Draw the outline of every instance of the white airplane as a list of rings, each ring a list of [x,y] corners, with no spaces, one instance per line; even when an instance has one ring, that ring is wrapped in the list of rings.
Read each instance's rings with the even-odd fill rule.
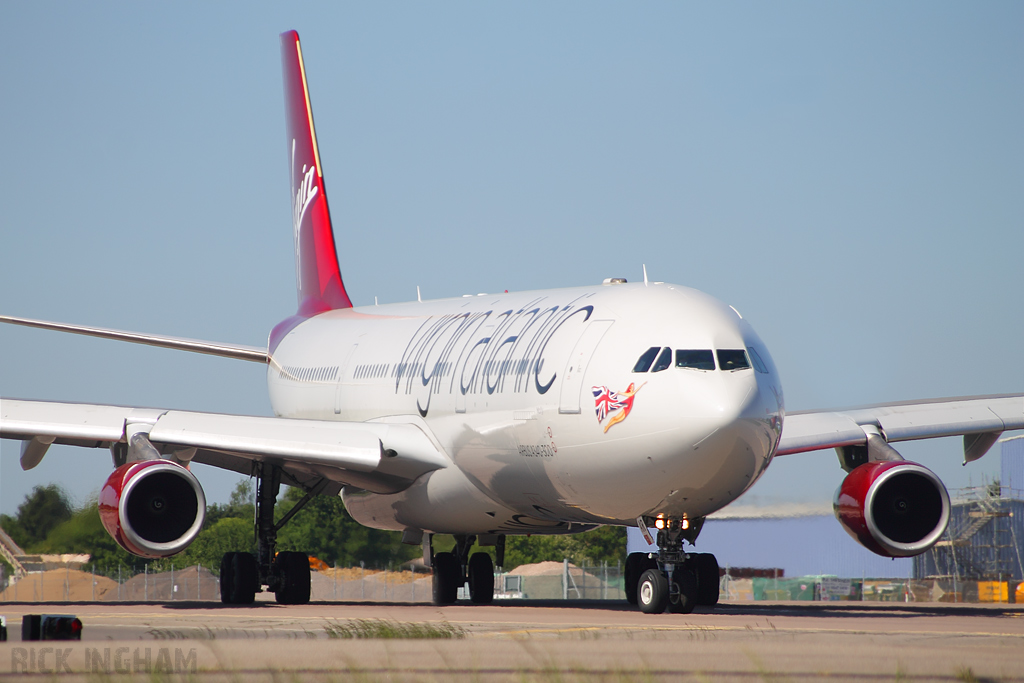
[[[981,458],[1003,431],[1024,428],[1024,394],[899,403],[851,410],[785,414],[780,378],[766,347],[737,310],[701,292],[677,285],[612,278],[590,286],[353,308],[341,279],[298,37],[294,31],[282,35],[298,299],[298,311],[272,329],[265,349],[1,316],[7,322],[265,363],[274,418],[3,398],[0,437],[22,440],[21,466],[36,467],[52,443],[111,449],[115,468],[99,496],[103,525],[123,548],[143,557],[165,557],[184,550],[200,532],[206,511],[203,488],[187,467],[195,461],[257,477],[257,554],[228,553],[220,567],[222,602],[247,605],[266,587],[282,603],[307,603],[311,592],[307,555],[276,551],[274,506],[281,482],[308,492],[293,513],[315,495],[341,495],[350,514],[365,526],[402,532],[402,542],[421,545],[432,570],[435,603],[452,603],[466,582],[472,603],[489,603],[493,597],[493,564],[487,552],[470,553],[474,545],[493,546],[501,566],[507,534],[573,534],[607,524],[637,526],[659,552],[629,555],[625,570],[627,598],[646,612],[685,611],[718,602],[719,568],[713,555],[688,552],[707,516],[736,500],[760,478],[775,456],[835,447],[847,475],[836,495],[835,513],[850,535],[875,553],[893,557],[919,554],[938,542],[951,510],[946,489],[932,471],[902,459],[890,443],[963,434],[965,462]],[[431,538],[438,533],[455,535],[454,549],[434,552]]]

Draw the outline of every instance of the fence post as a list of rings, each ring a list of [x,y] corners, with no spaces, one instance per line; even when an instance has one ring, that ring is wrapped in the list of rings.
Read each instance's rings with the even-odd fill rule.
[[[148,561],[144,566],[144,600],[148,603]]]
[[[172,562],[170,573],[170,600],[175,600],[174,592],[175,594],[174,570],[174,565]]]
[[[567,601],[568,597],[568,559],[564,557],[563,561],[562,584],[562,599]]]

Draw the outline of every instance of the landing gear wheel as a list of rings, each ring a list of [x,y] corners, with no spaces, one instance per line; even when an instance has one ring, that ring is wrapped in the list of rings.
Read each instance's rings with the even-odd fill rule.
[[[624,581],[624,590],[627,602],[633,605],[638,605],[637,593],[639,578],[641,571],[641,562],[644,557],[642,553],[630,553],[627,557],[625,564],[623,577]]]
[[[648,569],[641,575],[637,591],[638,603],[642,611],[649,614],[659,614],[664,612],[668,603],[669,593],[668,581],[663,573],[656,569]]]
[[[305,604],[309,602],[311,582],[308,554],[300,552],[279,552],[276,558],[275,563],[281,578],[281,583],[275,593],[278,604]]]
[[[627,557],[624,569],[624,590],[628,604],[638,605],[637,593],[640,576],[648,569],[657,569],[657,561],[649,557],[647,553],[630,553]]]
[[[438,605],[446,605],[455,603],[459,586],[462,580],[461,569],[459,562],[455,555],[449,552],[434,553],[433,562],[433,575],[432,582],[433,604]]]
[[[713,606],[718,604],[720,592],[719,566],[717,560],[713,554],[693,554],[697,582],[696,605]]]
[[[221,600],[223,604],[232,604],[235,581],[233,567],[233,558],[238,553],[232,552],[228,552],[223,555],[220,566],[219,581]]]
[[[687,614],[692,612],[697,603],[698,582],[695,573],[687,566],[677,566],[672,575],[672,580],[669,590],[668,608],[672,613]]]
[[[494,591],[494,578],[493,563],[489,554],[482,552],[476,552],[470,558],[468,568],[468,579],[471,601],[476,604],[489,604],[493,601]]]
[[[229,553],[230,559],[222,560],[222,583],[221,587],[222,601],[228,604],[242,605],[254,603],[259,581],[256,559],[251,553],[238,552],[236,553]],[[225,561],[228,566],[228,586],[229,592],[225,594],[224,577]]]

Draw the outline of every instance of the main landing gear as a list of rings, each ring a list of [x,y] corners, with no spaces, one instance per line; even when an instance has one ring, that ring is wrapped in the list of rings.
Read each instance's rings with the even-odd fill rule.
[[[282,470],[279,466],[263,463],[255,463],[255,474],[257,481],[255,528],[258,553],[230,552],[225,554],[220,565],[220,587],[222,603],[240,605],[253,603],[256,595],[265,585],[268,591],[275,593],[277,602],[283,604],[308,604],[310,597],[310,571],[308,554],[300,552],[276,552],[276,540],[278,531],[317,494],[327,485],[326,479],[308,490],[306,495],[278,522],[274,523],[274,508],[280,488]]]
[[[700,525],[693,530],[687,520],[658,519],[652,521],[660,523],[657,535],[658,554],[632,553],[627,557],[624,574],[624,583],[627,600],[632,604],[638,605],[643,612],[653,614],[663,613],[666,609],[675,613],[691,613],[697,605],[715,606],[719,599],[719,566],[713,554],[684,553],[682,545],[684,540],[695,540]]]
[[[458,595],[458,588],[468,583],[470,599],[473,604],[491,604],[494,596],[494,565],[489,554],[482,552],[469,553],[476,540],[474,535],[455,535],[456,544],[452,551],[434,553],[432,549],[432,541],[428,538],[425,550],[431,556],[433,600],[434,605],[446,605],[455,603]],[[495,546],[498,565],[502,567],[504,559],[505,535],[498,535]]]

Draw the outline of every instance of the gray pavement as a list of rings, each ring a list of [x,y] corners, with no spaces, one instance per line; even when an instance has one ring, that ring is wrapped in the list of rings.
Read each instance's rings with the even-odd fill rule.
[[[175,680],[244,680],[463,681],[860,680],[1024,680],[1024,606],[854,603],[735,603],[688,615],[643,615],[624,603],[569,601],[511,601],[489,606],[335,602],[288,607],[266,602],[242,608],[195,602],[166,603],[10,604],[0,606],[9,623],[11,642],[0,644],[0,678],[69,681],[79,679],[153,680],[155,674]],[[387,620],[400,623],[445,624],[461,629],[466,637],[453,640],[340,640],[329,637],[332,626],[349,624],[356,620]],[[77,614],[85,625],[82,642],[20,643],[21,615],[40,612]]]

